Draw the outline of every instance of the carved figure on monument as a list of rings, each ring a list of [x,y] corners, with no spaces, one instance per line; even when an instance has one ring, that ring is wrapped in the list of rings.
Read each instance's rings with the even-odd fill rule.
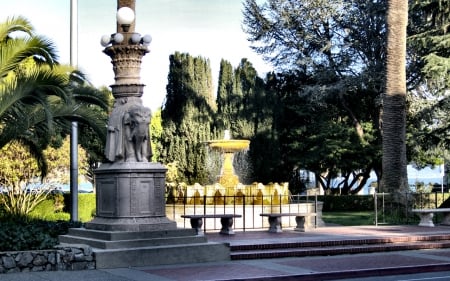
[[[151,117],[151,113],[150,109],[143,106],[140,101],[130,98],[125,97],[116,99],[114,107],[109,119],[105,151],[105,155],[108,160],[112,162],[148,162],[149,157],[152,155],[150,144],[149,125]]]
[[[149,127],[150,123],[151,113],[150,109],[141,105],[135,105],[130,108],[125,114],[124,118],[125,138],[125,162],[131,162],[135,161],[140,162],[148,162],[148,158],[151,157],[151,149],[149,139]]]

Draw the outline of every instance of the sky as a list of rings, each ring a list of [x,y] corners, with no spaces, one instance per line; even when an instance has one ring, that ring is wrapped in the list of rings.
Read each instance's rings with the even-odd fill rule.
[[[141,82],[146,85],[142,99],[145,106],[155,110],[163,104],[166,91],[167,77],[169,69],[169,56],[176,51],[188,53],[193,56],[201,56],[210,60],[214,84],[216,88],[221,58],[229,61],[234,67],[238,66],[241,59],[246,57],[253,65],[262,78],[272,67],[265,63],[262,58],[251,50],[250,44],[246,39],[247,35],[242,31],[242,0],[136,0],[136,27],[134,31],[142,35],[150,34],[153,40],[150,46],[150,52],[142,59]],[[78,25],[77,64],[79,69],[85,73],[90,81],[97,87],[110,85],[114,83],[114,75],[110,58],[102,52],[104,48],[100,45],[100,39],[102,35],[116,33],[116,20],[117,0],[78,0]],[[47,37],[55,43],[60,59],[60,63],[70,64],[70,0],[16,0],[12,1],[0,0],[0,21],[3,22],[9,17],[20,15],[26,17],[35,28],[36,32]]]

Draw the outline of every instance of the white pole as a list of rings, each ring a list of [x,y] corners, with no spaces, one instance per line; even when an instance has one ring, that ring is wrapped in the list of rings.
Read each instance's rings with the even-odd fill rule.
[[[70,185],[71,201],[70,220],[74,222],[78,220],[78,153],[78,123],[74,121],[72,124],[70,140]],[[70,65],[77,68],[78,60],[78,5],[77,0],[71,0],[70,3]]]

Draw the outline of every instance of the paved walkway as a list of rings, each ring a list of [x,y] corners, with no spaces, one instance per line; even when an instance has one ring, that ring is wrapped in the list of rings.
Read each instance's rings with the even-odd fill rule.
[[[181,280],[185,281],[194,280],[319,280],[335,280],[349,278],[361,278],[367,276],[377,276],[385,274],[403,274],[417,272],[450,271],[450,249],[438,249],[434,250],[423,250],[330,256],[249,260],[230,261],[211,263],[156,266],[137,268],[124,268],[99,270],[19,273],[0,275],[1,281],[31,280],[98,281],[124,281],[131,280],[138,281],[145,280],[166,281]],[[310,232],[300,233],[287,230],[282,233],[274,234],[263,231],[256,231],[238,232],[233,236],[223,236],[216,233],[207,233],[208,241],[216,241],[227,242],[231,244],[264,243],[271,243],[281,239],[285,242],[296,241],[312,241],[359,238],[393,237],[409,235],[450,234],[450,227],[439,226],[432,228],[413,226],[366,226],[364,227],[329,227],[319,228]]]

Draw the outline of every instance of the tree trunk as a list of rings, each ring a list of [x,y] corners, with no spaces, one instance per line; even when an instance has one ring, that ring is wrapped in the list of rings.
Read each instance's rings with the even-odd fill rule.
[[[407,176],[406,143],[405,129],[406,125],[406,37],[406,31],[408,15],[408,0],[388,0],[387,23],[387,58],[386,81],[386,91],[383,97],[382,128],[382,172],[381,187],[380,191],[393,193],[393,195],[405,192],[408,188]]]

